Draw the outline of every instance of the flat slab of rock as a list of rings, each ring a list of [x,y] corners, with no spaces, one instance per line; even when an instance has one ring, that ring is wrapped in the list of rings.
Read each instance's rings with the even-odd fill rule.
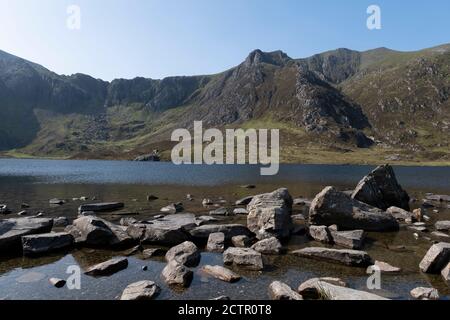
[[[293,200],[287,189],[283,188],[270,193],[258,195],[253,197],[252,201],[248,204],[247,209],[249,213],[247,217],[247,225],[250,231],[254,233],[259,240],[270,238],[274,236],[278,238],[286,238],[290,236],[290,233],[293,227],[291,217]]]
[[[200,251],[196,245],[190,241],[186,241],[172,248],[167,252],[165,257],[168,262],[174,260],[183,265],[190,267],[194,267],[198,265],[200,261],[201,257]]]
[[[359,250],[359,249],[363,248],[364,244],[365,237],[365,233],[363,230],[341,231],[337,231],[331,230],[330,232],[332,240],[334,243],[340,246],[347,247],[347,248]]]
[[[307,258],[312,258],[332,262],[343,264],[348,266],[361,267],[367,267],[373,264],[371,258],[366,251],[349,250],[345,249],[343,250],[315,247],[311,247],[298,250],[292,252],[292,253],[299,256]]]
[[[209,236],[206,249],[210,252],[215,252],[222,253],[225,249],[225,234],[221,232],[217,232],[219,233],[211,233]]]
[[[246,268],[252,270],[262,270],[264,266],[263,267],[263,262],[261,253],[249,248],[235,248],[233,247],[226,250],[223,255],[224,264],[229,265],[233,264],[240,267]]]
[[[301,283],[297,291],[301,294],[304,299],[308,299],[310,300],[315,299],[319,299],[320,297],[320,292],[316,283],[319,281],[330,283],[330,284],[343,287],[347,287],[347,285],[343,280],[339,278],[327,277],[322,277],[318,278],[313,278]]]
[[[128,266],[128,260],[125,258],[114,258],[109,260],[90,267],[85,271],[85,274],[92,276],[108,276],[118,272],[127,268]]]
[[[213,277],[223,281],[232,283],[240,280],[241,276],[230,270],[221,266],[218,266],[204,265],[201,270],[207,274]]]
[[[279,240],[275,237],[270,238],[261,240],[254,244],[251,248],[252,249],[263,254],[272,255],[276,255],[281,253],[283,247]]]
[[[314,199],[310,208],[309,217],[311,225],[337,225],[340,229],[349,230],[361,229],[367,231],[396,231],[400,228],[397,220],[391,215],[382,210],[354,199],[332,187],[326,187]]]
[[[79,212],[88,212],[86,211],[96,212],[111,211],[120,209],[124,208],[124,203],[118,202],[105,202],[105,203],[85,204],[81,205],[79,208]]]
[[[443,268],[449,263],[450,259],[450,243],[442,242],[432,246],[426,254],[423,259],[420,263],[420,269],[422,272],[436,274],[440,273]]]
[[[434,195],[427,195],[426,198],[427,200],[439,202],[450,202],[450,195],[436,195],[432,194]]]
[[[34,255],[39,255],[72,247],[74,243],[74,239],[72,235],[65,232],[59,233],[50,233],[34,235],[23,236],[22,239],[23,254],[27,256]]]
[[[278,281],[273,281],[269,286],[269,297],[273,300],[303,300],[302,296],[286,284]]]
[[[189,286],[193,278],[193,272],[175,260],[171,260],[162,271],[162,276],[165,282],[169,285],[173,285],[187,287]]]
[[[395,206],[406,210],[410,210],[409,203],[410,199],[406,191],[402,189],[396,178],[393,168],[389,165],[384,165],[378,167],[360,181],[352,194],[352,198],[375,207],[385,210],[392,206]]]
[[[389,264],[385,262],[381,261],[375,261],[374,265],[378,267],[382,273],[396,273],[401,272],[401,268],[396,267]]]
[[[46,233],[50,232],[53,226],[53,219],[45,218],[26,217],[26,218],[0,220],[0,254],[5,253],[12,251],[20,251],[22,247],[22,236]]]
[[[160,288],[152,281],[141,281],[128,285],[123,292],[120,300],[129,300],[133,301],[138,300],[151,300],[155,298],[160,292]]]
[[[298,290],[301,295],[302,293],[305,297],[308,296],[315,296],[315,299],[330,300],[343,300],[347,301],[370,300],[390,300],[378,295],[363,291],[353,289],[337,285],[318,279],[311,279],[301,284]]]
[[[208,239],[211,233],[216,233],[220,232],[225,234],[226,241],[235,236],[241,235],[252,236],[253,234],[246,226],[239,224],[213,224],[211,225],[206,225],[200,226],[190,230],[190,234],[195,238],[204,240]]]
[[[450,231],[450,220],[446,220],[448,221],[440,221],[436,222],[435,226],[436,230],[441,231]]]
[[[433,288],[419,287],[418,287],[410,291],[411,296],[415,299],[422,300],[438,300],[439,298],[439,294],[437,290]]]

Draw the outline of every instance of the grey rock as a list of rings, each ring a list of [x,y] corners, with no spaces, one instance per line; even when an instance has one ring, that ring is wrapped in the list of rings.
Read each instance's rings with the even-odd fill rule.
[[[65,227],[69,225],[70,223],[68,218],[66,217],[59,217],[54,219],[53,227]]]
[[[253,197],[253,196],[247,196],[249,197],[245,197],[236,201],[235,204],[238,206],[245,206],[247,205],[252,201]]]
[[[359,249],[363,248],[365,237],[365,232],[362,230],[353,230],[351,231],[330,231],[332,240],[334,243],[340,246],[347,247],[347,248],[359,250]]]
[[[446,238],[446,239],[450,238],[450,235],[447,234],[442,232],[435,232],[437,231],[433,232],[432,231],[431,235],[439,238]]]
[[[208,213],[212,216],[228,216],[229,214],[228,209],[227,209],[223,207],[213,210],[212,210]]]
[[[198,265],[200,261],[201,256],[200,251],[194,243],[187,241],[172,248],[167,252],[165,257],[168,262],[175,260],[180,264],[190,267],[194,267]]]
[[[351,198],[347,195],[338,191],[333,187],[327,187],[316,196],[311,205],[309,216],[310,223],[314,225],[337,225],[341,228],[349,230],[360,229],[368,231],[395,231],[399,229],[399,224],[393,216],[381,210]]]
[[[165,256],[166,252],[167,251],[161,248],[149,248],[151,249],[146,249],[142,251],[142,254],[145,259],[147,259],[158,256]]]
[[[132,217],[124,217],[126,218],[121,218],[119,223],[120,223],[121,226],[127,227],[135,224],[139,222],[138,220]]]
[[[34,255],[39,255],[72,247],[74,243],[74,239],[72,235],[65,232],[59,233],[50,233],[34,235],[23,236],[22,239],[23,254],[27,256]]]
[[[439,202],[450,202],[450,195],[437,195],[431,194],[433,195],[427,195],[426,198],[427,200]]]
[[[439,298],[439,294],[437,290],[433,288],[419,287],[417,287],[410,291],[411,296],[415,299],[422,300],[438,300]]]
[[[96,212],[111,211],[121,209],[124,207],[124,204],[120,202],[107,202],[105,203],[85,204],[81,205],[79,208],[79,212],[88,212],[86,211]]]
[[[244,208],[236,208],[233,210],[233,214],[236,215],[248,215],[248,211]]]
[[[125,258],[114,258],[109,260],[90,267],[85,271],[85,274],[92,276],[109,276],[122,270],[126,269],[128,266],[128,260]]]
[[[325,248],[313,247],[293,251],[292,253],[301,257],[310,258],[343,264],[348,266],[361,267],[367,267],[372,265],[372,261],[371,257],[366,253],[368,252],[344,249],[342,250]]]
[[[436,222],[435,226],[436,230],[441,231],[450,231],[450,220],[446,220],[448,221],[440,221]]]
[[[216,266],[206,265],[201,268],[202,272],[203,272],[213,277],[223,281],[225,282],[229,282],[231,283],[239,281],[241,278],[241,276],[230,270],[221,266]]]
[[[330,233],[327,227],[325,226],[317,226],[311,225],[309,228],[309,236],[313,239],[317,241],[327,243],[331,243],[332,241]]]
[[[51,205],[61,205],[65,203],[65,200],[60,199],[56,199],[56,198],[54,199],[50,199],[49,202]]]
[[[204,240],[208,239],[210,234],[220,232],[224,233],[227,240],[235,236],[242,235],[251,236],[253,235],[247,227],[243,225],[237,224],[223,224],[225,225],[217,224],[207,225],[200,226],[190,230],[190,234],[195,238],[200,239],[204,239]]]
[[[282,246],[280,242],[275,236],[271,238],[261,240],[254,244],[251,248],[254,250],[263,254],[274,255],[280,254],[282,250]]]
[[[443,268],[447,265],[450,260],[450,243],[440,242],[442,243],[435,244],[431,247],[424,257],[419,266],[422,272],[436,274],[440,273]]]
[[[224,264],[228,265],[233,264],[240,267],[246,268],[252,270],[262,270],[264,266],[263,267],[263,262],[261,253],[249,248],[237,248],[231,247],[226,250],[223,255]]]
[[[360,181],[352,194],[352,198],[381,209],[385,210],[390,207],[395,206],[409,211],[409,201],[410,199],[408,195],[399,184],[396,178],[393,168],[389,165],[384,165],[378,167]]]
[[[269,295],[272,300],[303,300],[302,296],[291,288],[286,284],[279,281],[273,281],[269,286]]]
[[[388,213],[392,215],[396,220],[401,221],[407,221],[408,219],[412,219],[410,220],[415,221],[416,217],[415,216],[412,212],[410,212],[401,208],[395,207],[396,206],[391,206],[385,211]]]
[[[252,239],[247,236],[243,235],[238,235],[240,236],[235,236],[231,239],[233,246],[240,248],[250,247],[252,243]]]
[[[247,207],[249,213],[247,217],[247,225],[250,231],[255,232],[256,237],[261,240],[266,238],[270,238],[274,236],[278,238],[286,238],[290,236],[290,233],[293,227],[291,218],[292,208],[292,198],[287,189],[283,188],[270,193],[258,195],[254,197]]]
[[[382,273],[396,273],[401,272],[401,268],[396,267],[389,264],[385,262],[381,261],[375,261],[374,265],[379,268]]]
[[[207,244],[207,251],[211,252],[215,252],[222,253],[225,249],[225,234],[221,232],[217,232],[219,233],[211,233],[209,236]]]
[[[121,296],[120,300],[136,301],[145,300],[151,300],[155,298],[161,291],[159,287],[152,281],[145,280],[133,283],[126,287]]]
[[[183,265],[179,263],[175,260],[171,260],[162,271],[162,276],[165,282],[169,285],[175,285],[179,286],[188,287],[193,279],[193,272],[188,269]]]
[[[442,269],[441,274],[444,280],[448,282],[449,284],[450,282],[450,261],[444,269]]]
[[[180,203],[174,203],[160,209],[161,212],[172,214],[177,214],[175,213],[181,212],[184,210],[183,205]]]

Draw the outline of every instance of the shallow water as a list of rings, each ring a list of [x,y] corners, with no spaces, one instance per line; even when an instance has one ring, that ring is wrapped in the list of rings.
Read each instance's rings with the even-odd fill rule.
[[[173,202],[183,202],[186,211],[201,215],[209,212],[201,204],[202,198],[225,199],[228,207],[241,197],[271,191],[280,187],[288,187],[293,197],[312,197],[327,185],[334,185],[343,190],[352,188],[372,167],[356,166],[283,165],[276,177],[261,177],[257,166],[185,166],[179,167],[166,163],[141,163],[116,161],[64,161],[0,159],[0,203],[6,203],[15,213],[7,217],[15,217],[23,202],[30,204],[29,214],[44,211],[46,216],[66,216],[73,220],[82,201],[72,201],[74,197],[88,196],[103,201],[123,201],[126,205],[125,209],[113,214],[101,214],[105,218],[117,223],[124,214],[129,214],[142,221],[158,214],[161,207]],[[263,273],[233,269],[244,277],[236,284],[224,283],[201,274],[200,267],[206,264],[222,264],[222,254],[202,253],[201,265],[194,269],[194,279],[190,287],[182,290],[166,287],[160,276],[161,271],[165,264],[162,259],[142,260],[139,256],[129,257],[129,268],[110,277],[96,278],[82,275],[81,290],[57,289],[51,286],[47,280],[51,277],[67,278],[66,268],[74,264],[84,268],[125,253],[84,249],[73,251],[66,255],[55,255],[35,259],[21,258],[0,258],[0,299],[116,299],[128,284],[141,280],[154,280],[162,289],[158,299],[208,299],[221,295],[227,295],[234,299],[267,299],[267,286],[274,280],[284,281],[295,288],[303,281],[315,276],[337,276],[347,281],[350,287],[365,290],[367,277],[365,270],[295,257],[288,254],[275,257],[265,257],[267,266]],[[418,264],[432,243],[430,234],[423,234],[417,241],[411,231],[405,229],[395,233],[370,233],[365,249],[375,259],[385,261],[403,269],[399,275],[382,275],[382,290],[373,292],[393,299],[409,299],[409,291],[418,286],[435,286],[445,300],[450,297],[450,289],[439,276],[422,275],[418,269]],[[450,194],[450,168],[429,167],[395,167],[399,181],[412,197],[420,199],[428,192]],[[293,250],[307,246],[320,246],[319,242],[311,242],[304,237],[296,236],[291,239],[287,249]],[[450,210],[442,206],[437,214],[428,209],[430,227],[438,220],[450,220]],[[66,199],[67,203],[61,206],[50,206],[48,200],[52,198]],[[245,223],[245,217],[232,217],[223,221]],[[157,201],[149,202],[145,199],[149,193],[160,197]],[[387,247],[402,245],[407,247],[400,251],[393,251]],[[242,184],[256,184],[256,189],[243,189]],[[192,194],[195,200],[186,202],[186,194]],[[296,207],[294,213],[302,213],[302,207]],[[148,266],[148,271],[140,270],[143,265]]]

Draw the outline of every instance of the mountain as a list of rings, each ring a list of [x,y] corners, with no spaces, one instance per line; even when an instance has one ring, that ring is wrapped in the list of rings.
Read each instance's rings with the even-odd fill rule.
[[[195,120],[202,120],[205,127],[230,128],[279,128],[281,132],[281,158],[285,162],[338,163],[373,163],[383,161],[403,163],[450,163],[449,139],[450,135],[450,44],[414,52],[400,52],[382,48],[362,52],[340,49],[319,54],[303,59],[294,59],[281,51],[270,52],[252,51],[240,65],[219,74],[187,77],[171,77],[160,80],[137,78],[129,80],[119,79],[107,82],[81,74],[69,76],[58,75],[36,64],[0,51],[0,116],[3,121],[0,127],[0,151],[7,156],[61,157],[68,158],[112,158],[127,159],[157,149],[162,150],[163,158],[168,159],[171,147],[170,134],[175,128],[191,128]]]

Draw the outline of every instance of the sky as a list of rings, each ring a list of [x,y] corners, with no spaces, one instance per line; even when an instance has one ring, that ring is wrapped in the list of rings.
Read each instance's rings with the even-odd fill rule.
[[[0,49],[28,60],[38,63],[59,74],[85,73],[104,80],[142,76],[157,79],[168,76],[210,74],[221,72],[241,63],[252,50],[259,49],[266,51],[282,50],[293,58],[300,58],[342,47],[358,50],[364,50],[381,47],[407,51],[431,47],[450,42],[450,0],[414,1],[408,0],[184,0],[0,0]],[[381,30],[368,30],[366,22],[368,17],[367,8],[371,5],[378,5],[381,10]],[[73,11],[68,13],[68,7],[74,5],[80,9],[80,29],[69,28],[66,23],[75,21]]]

